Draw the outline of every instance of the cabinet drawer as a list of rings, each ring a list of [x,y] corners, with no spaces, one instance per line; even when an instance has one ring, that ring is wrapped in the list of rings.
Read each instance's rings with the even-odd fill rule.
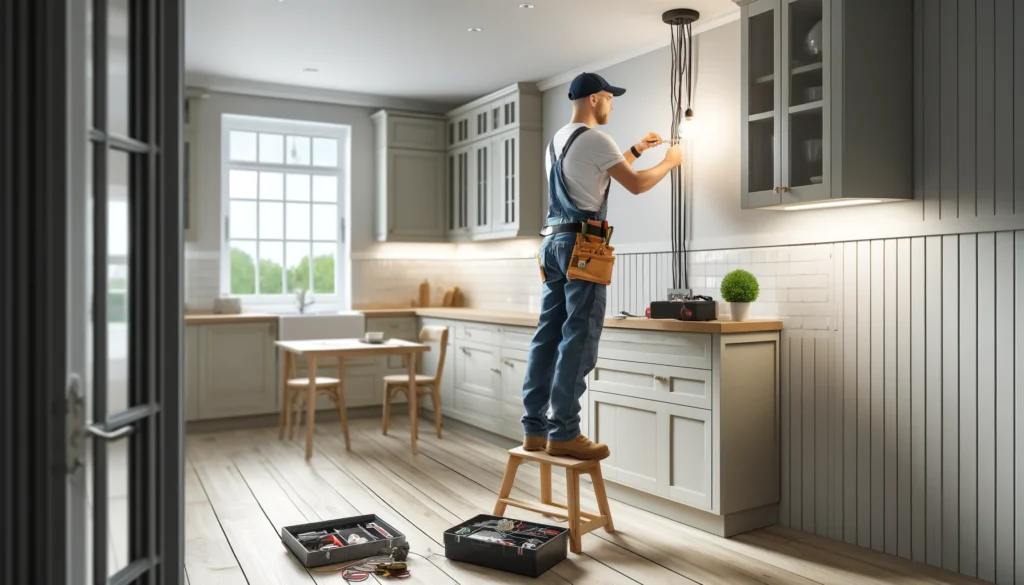
[[[506,348],[528,351],[535,333],[535,329],[514,327],[501,327],[501,345]]]
[[[712,402],[711,391],[711,370],[684,368],[617,360],[599,359],[597,364],[591,375],[591,390],[665,402],[702,409],[711,409]]]
[[[527,360],[527,352],[520,350],[509,349],[503,347],[501,351],[501,368],[502,395],[505,403],[521,410],[523,406],[522,390],[525,381]]]
[[[690,333],[674,333],[604,329],[599,344],[598,354],[600,358],[635,362],[711,370],[712,364],[712,342],[710,334]]]
[[[467,322],[459,322],[456,326],[456,338],[459,340],[472,341],[470,342],[498,345],[500,342],[500,335],[497,326]]]
[[[455,390],[455,400],[454,409],[461,412],[479,417],[488,423],[488,426],[496,422],[502,411],[502,407],[500,403],[496,398],[484,396],[458,388]]]
[[[387,338],[396,338],[402,340],[414,342],[418,340],[418,334],[416,328],[416,319],[413,317],[394,317],[392,318],[370,318],[366,319],[366,331],[371,332],[383,332]]]

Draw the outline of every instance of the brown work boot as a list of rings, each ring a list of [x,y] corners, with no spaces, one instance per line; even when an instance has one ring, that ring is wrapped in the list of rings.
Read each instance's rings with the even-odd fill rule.
[[[574,440],[561,442],[549,441],[547,445],[547,454],[554,456],[566,456],[584,460],[600,460],[610,456],[610,451],[608,446],[600,443],[594,443],[582,434],[579,434]]]
[[[524,450],[529,451],[544,451],[547,445],[547,441],[546,437],[528,436],[524,436],[523,445]]]

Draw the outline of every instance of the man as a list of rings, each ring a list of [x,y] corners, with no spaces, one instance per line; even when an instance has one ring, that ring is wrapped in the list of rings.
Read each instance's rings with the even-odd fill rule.
[[[613,97],[623,95],[625,90],[610,85],[598,74],[582,73],[570,84],[569,99],[573,101],[572,121],[557,132],[546,153],[549,183],[549,210],[539,255],[543,280],[542,305],[538,328],[530,347],[523,393],[525,414],[522,418],[525,449],[586,460],[603,459],[609,455],[608,446],[592,442],[579,431],[580,400],[586,389],[586,377],[596,364],[598,342],[603,326],[606,303],[606,286],[565,276],[581,223],[587,220],[605,221],[611,177],[633,194],[648,192],[682,161],[682,153],[678,144],[669,148],[663,161],[649,170],[635,171],[631,165],[645,151],[664,142],[658,134],[650,133],[625,152],[620,152],[613,139],[594,127],[608,123]],[[604,235],[603,228],[592,227],[590,233]],[[546,415],[550,403],[552,417]]]

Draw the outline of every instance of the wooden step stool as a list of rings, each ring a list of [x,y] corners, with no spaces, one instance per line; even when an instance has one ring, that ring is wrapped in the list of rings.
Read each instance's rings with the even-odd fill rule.
[[[493,516],[504,516],[507,506],[517,507],[568,521],[570,532],[570,548],[573,553],[582,554],[582,535],[602,527],[609,533],[615,532],[602,476],[600,461],[585,461],[572,458],[551,456],[544,451],[527,451],[520,445],[508,451],[509,456],[500,493],[493,512]],[[518,468],[525,460],[538,462],[540,466],[541,502],[528,502],[509,497],[513,486]],[[595,515],[580,511],[579,480],[581,474],[590,474],[600,514]],[[551,495],[551,466],[565,468],[567,483],[567,505],[553,503]]]

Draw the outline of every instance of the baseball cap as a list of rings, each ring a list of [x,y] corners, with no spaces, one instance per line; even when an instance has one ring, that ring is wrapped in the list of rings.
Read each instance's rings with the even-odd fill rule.
[[[575,100],[584,98],[602,91],[607,91],[614,96],[621,96],[627,91],[622,88],[612,86],[602,77],[595,73],[588,73],[584,72],[574,78],[569,87],[569,100]]]

